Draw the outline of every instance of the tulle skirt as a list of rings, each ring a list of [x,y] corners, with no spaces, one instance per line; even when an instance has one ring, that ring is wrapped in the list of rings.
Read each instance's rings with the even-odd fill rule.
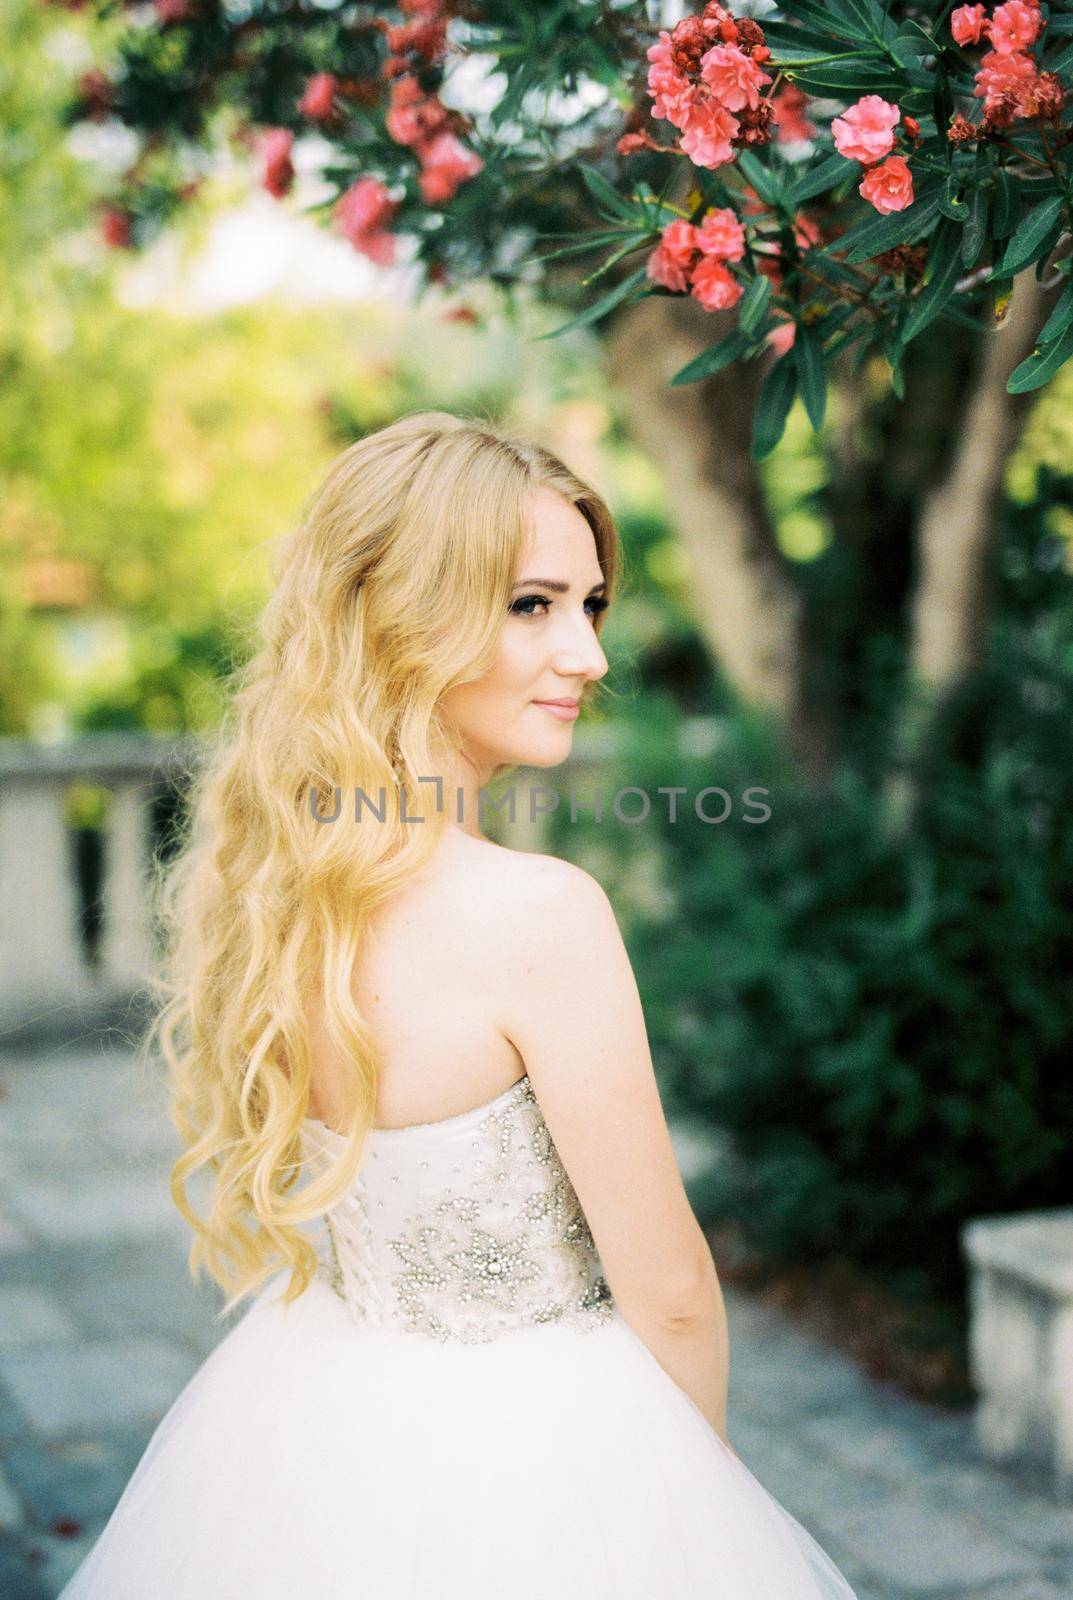
[[[190,1381],[161,1421],[104,1530],[64,1589],[59,1600],[517,1600],[852,1600],[852,1590],[827,1555],[735,1456],[620,1315],[599,1326],[529,1325],[486,1344],[442,1343],[407,1331],[359,1326],[320,1277],[293,1305],[283,1305],[281,1274],[267,1285]]]

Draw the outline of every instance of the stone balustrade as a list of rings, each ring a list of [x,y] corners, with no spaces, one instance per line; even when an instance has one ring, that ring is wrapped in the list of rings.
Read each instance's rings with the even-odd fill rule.
[[[152,935],[147,879],[154,847],[151,826],[154,802],[170,787],[181,786],[197,751],[197,742],[155,738],[142,733],[85,734],[56,744],[0,739],[0,1026],[7,1041],[38,1033],[67,1034],[123,1005],[143,986]],[[76,785],[103,791],[102,849],[95,905],[86,906],[77,870],[69,800]],[[86,937],[92,909],[99,923],[99,939]]]
[[[1073,1208],[976,1219],[963,1230],[963,1245],[970,1269],[970,1349],[974,1383],[978,1391],[977,1438],[981,1450],[992,1460],[1041,1468],[1061,1494],[1073,1497]]]

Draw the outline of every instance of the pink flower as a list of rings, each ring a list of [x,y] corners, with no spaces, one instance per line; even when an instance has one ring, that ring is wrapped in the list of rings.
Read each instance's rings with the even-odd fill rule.
[[[298,111],[309,120],[316,122],[325,122],[331,119],[335,110],[334,100],[338,85],[338,81],[332,73],[323,72],[314,75],[308,82],[304,93],[297,106]]]
[[[804,115],[809,97],[794,84],[788,82],[771,98],[776,125],[776,136],[779,143],[793,142],[812,138],[817,131],[816,126]]]
[[[814,220],[802,213],[798,213],[794,227],[794,238],[800,249],[805,251],[821,242],[821,232]]]
[[[975,75],[974,96],[985,96],[985,110],[1003,95],[1012,95],[1020,105],[1026,92],[1034,86],[1037,80],[1037,69],[1034,61],[1028,56],[1016,53],[1000,53],[996,51],[990,51],[981,58],[980,66]]]
[[[683,219],[673,222],[663,229],[660,243],[649,257],[646,269],[648,278],[677,293],[683,293],[689,288],[689,274],[698,251],[697,230],[691,223]]]
[[[698,264],[693,274],[691,291],[693,296],[707,310],[713,311],[730,308],[740,299],[744,291],[742,286],[733,276],[723,262],[711,256],[704,256]]]
[[[414,146],[440,132],[446,120],[446,110],[436,96],[426,96],[416,78],[408,75],[396,79],[392,84],[389,109],[385,121],[388,134],[395,142],[405,146]]]
[[[1042,25],[1041,15],[1037,7],[1027,4],[1025,0],[1005,0],[1005,3],[996,6],[991,20],[990,31],[990,40],[993,50],[1000,54],[1010,54],[1025,50],[1033,44],[1039,35]]]
[[[874,93],[862,97],[842,115],[833,119],[831,126],[836,148],[842,156],[868,164],[878,161],[890,152],[894,144],[893,130],[900,118],[900,109]]]
[[[399,0],[399,7],[406,14],[434,20],[442,12],[444,5],[444,0]]]
[[[397,211],[397,203],[391,199],[384,185],[376,178],[366,177],[356,181],[340,198],[333,213],[340,229],[354,247],[379,265],[391,265],[395,259],[396,237],[383,227]]]
[[[879,213],[886,214],[903,210],[913,202],[914,194],[912,175],[904,157],[895,155],[867,172],[859,188],[859,193],[873,204]]]
[[[649,94],[653,97],[653,114],[656,118],[667,120],[680,129],[686,127],[692,107],[694,92],[693,85],[673,64],[671,38],[669,32],[661,31],[657,42],[647,50],[647,58],[652,64],[649,69],[647,82]]]
[[[385,230],[379,230],[353,238],[351,242],[358,251],[364,254],[376,264],[389,267],[395,262],[397,240],[395,235]]]
[[[725,107],[709,97],[705,99],[698,96],[688,123],[680,139],[681,150],[699,167],[714,168],[729,162],[734,159],[734,149],[730,141],[740,132],[740,122]]]
[[[744,255],[745,243],[745,230],[733,209],[729,207],[708,209],[695,233],[696,243],[702,254],[726,260],[740,261]]]
[[[397,203],[391,199],[385,186],[380,180],[372,177],[365,177],[356,181],[339,199],[335,214],[344,233],[350,239],[355,233],[362,234],[378,231],[390,220],[397,210]]]
[[[283,128],[273,128],[266,131],[261,141],[261,152],[264,160],[263,185],[277,199],[287,194],[293,183],[295,172],[290,156],[295,136],[291,131]]]
[[[422,169],[419,182],[423,198],[430,204],[442,204],[452,199],[460,185],[483,170],[484,162],[476,153],[464,145],[450,132],[441,132],[429,144],[421,146],[419,153]]]
[[[197,13],[197,9],[191,0],[153,0],[154,9],[159,20],[163,23],[176,23],[191,20]]]
[[[778,322],[767,334],[767,343],[773,347],[779,356],[785,354],[793,345],[796,334],[796,323],[791,319],[786,319]]]
[[[961,46],[976,45],[988,34],[990,26],[983,3],[964,5],[953,11],[950,20],[951,32],[956,43]]]
[[[131,215],[123,208],[106,204],[101,213],[101,230],[105,241],[110,248],[125,248],[130,246],[132,242]]]
[[[720,44],[707,51],[701,59],[700,71],[702,79],[720,103],[729,110],[756,109],[759,104],[761,86],[772,81],[770,75],[765,73],[736,45]]]

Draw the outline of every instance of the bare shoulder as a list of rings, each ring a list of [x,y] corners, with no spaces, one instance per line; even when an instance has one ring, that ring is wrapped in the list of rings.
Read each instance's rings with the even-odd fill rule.
[[[594,876],[582,868],[557,856],[509,849],[486,840],[465,836],[452,841],[441,857],[437,879],[448,893],[464,896],[467,905],[478,907],[484,915],[499,911],[506,924],[531,922],[543,912],[610,907],[605,891]]]
[[[490,872],[486,906],[494,921],[501,952],[509,966],[513,956],[563,948],[578,941],[583,944],[597,931],[618,931],[615,916],[608,896],[597,879],[584,868],[554,855],[502,850],[498,858],[486,863]]]

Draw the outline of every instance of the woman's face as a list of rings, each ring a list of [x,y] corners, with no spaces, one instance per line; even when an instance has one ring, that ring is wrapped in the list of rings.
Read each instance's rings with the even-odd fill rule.
[[[605,604],[605,586],[590,525],[578,510],[554,491],[539,487],[532,496],[530,540],[522,552],[494,663],[481,678],[448,690],[441,703],[445,720],[485,782],[500,765],[555,766],[569,754],[576,712],[567,707],[549,708],[548,701],[577,702],[588,684],[602,678],[609,668],[595,631],[594,620]]]

